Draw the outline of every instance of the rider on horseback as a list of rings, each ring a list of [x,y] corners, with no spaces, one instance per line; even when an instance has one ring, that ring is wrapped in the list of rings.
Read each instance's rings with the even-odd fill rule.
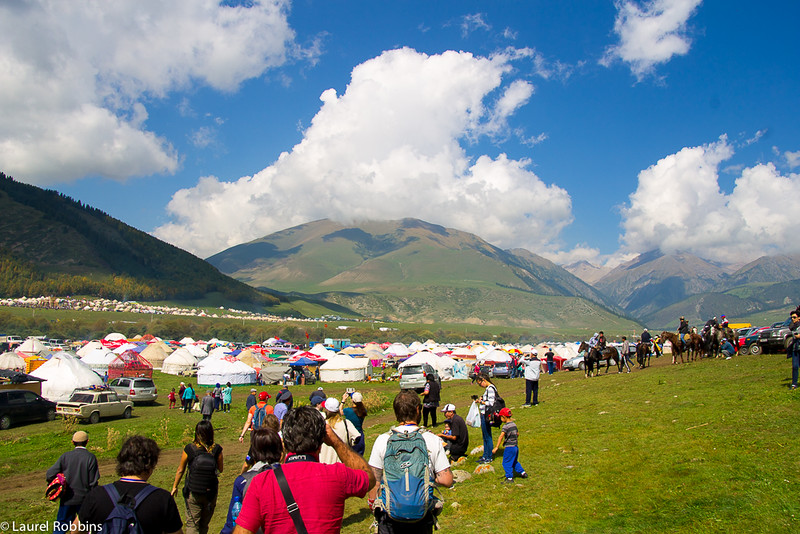
[[[684,351],[686,348],[686,341],[685,337],[689,335],[690,331],[689,323],[684,316],[680,316],[680,322],[678,332],[679,336],[678,336],[681,341],[682,347]]]

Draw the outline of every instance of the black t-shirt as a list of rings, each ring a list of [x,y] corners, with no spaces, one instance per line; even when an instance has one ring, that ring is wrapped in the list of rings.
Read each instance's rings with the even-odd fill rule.
[[[554,353],[551,351],[549,351],[545,353],[546,361],[549,362],[553,362],[554,360]]]
[[[174,500],[168,491],[158,488],[146,498],[135,512],[142,528],[143,534],[157,534],[178,532],[183,525],[179,512]],[[90,524],[101,525],[115,507],[103,486],[94,487],[86,497],[78,513],[78,518],[82,524]],[[135,497],[146,484],[138,482],[117,481],[113,483],[122,498],[127,495]]]
[[[454,414],[451,420],[451,434],[457,438],[451,445],[451,454],[455,453],[464,454],[468,448],[469,440],[468,430],[464,419],[460,416]]]

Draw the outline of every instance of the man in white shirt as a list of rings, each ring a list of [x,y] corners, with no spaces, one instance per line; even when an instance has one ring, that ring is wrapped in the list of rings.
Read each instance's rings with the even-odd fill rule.
[[[539,381],[541,370],[541,366],[542,362],[538,359],[538,352],[533,348],[530,358],[524,361],[525,365],[524,375],[526,386],[526,400],[522,407],[538,406],[538,397]]]
[[[398,425],[389,432],[379,435],[376,439],[368,462],[373,471],[377,481],[382,481],[383,477],[384,458],[386,453],[388,441],[393,432],[412,433],[420,430],[419,424],[421,417],[421,402],[419,396],[412,391],[402,390],[396,396],[393,403],[393,407]],[[450,464],[441,441],[435,434],[424,430],[420,433],[426,444],[430,466],[430,472],[434,474],[434,479],[437,484],[448,487],[452,486],[453,480]],[[432,533],[435,521],[434,509],[430,510],[420,521],[412,523],[406,522],[398,522],[391,519],[385,511],[378,508],[375,512],[379,534],[391,532],[398,534],[406,532],[411,533]],[[374,507],[380,483],[370,490],[368,503]]]

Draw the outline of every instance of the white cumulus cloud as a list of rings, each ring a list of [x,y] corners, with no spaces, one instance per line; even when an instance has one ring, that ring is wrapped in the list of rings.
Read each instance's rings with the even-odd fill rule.
[[[0,9],[0,117],[0,168],[21,181],[44,185],[95,175],[113,178],[175,172],[180,158],[168,141],[145,128],[146,111],[142,102],[200,83],[221,91],[233,91],[245,80],[284,63],[293,46],[294,33],[287,24],[288,0],[266,0],[246,6],[225,6],[217,0],[140,0],[128,2],[32,0],[25,2],[1,2]]]
[[[632,71],[639,80],[651,73],[656,65],[667,62],[674,56],[688,53],[691,41],[687,35],[687,22],[702,0],[650,0],[642,4],[631,0],[616,1],[618,13],[615,21],[614,30],[619,38],[619,43],[608,48],[600,63],[608,66],[614,59],[620,59],[629,64]]]
[[[510,63],[526,55],[500,54],[487,58],[451,51],[429,56],[406,48],[388,51],[355,67],[345,92],[339,96],[333,88],[321,94],[322,105],[306,131],[303,140],[260,172],[231,182],[204,176],[195,187],[176,192],[168,206],[174,221],[156,229],[154,235],[204,257],[237,244],[295,225],[325,217],[343,221],[413,217],[475,233],[501,247],[522,246],[535,250],[552,246],[561,231],[572,220],[570,196],[562,188],[546,184],[529,169],[530,161],[509,159],[506,155],[469,157],[462,145],[487,132],[487,126],[500,124],[532,94],[529,84],[504,79],[512,76]]]
[[[627,252],[642,252],[658,249],[665,253],[687,251],[707,259],[729,262],[750,261],[763,255],[800,252],[800,243],[794,237],[794,218],[800,207],[800,200],[794,192],[800,190],[800,174],[782,175],[771,162],[742,169],[730,194],[721,191],[718,180],[720,164],[734,155],[734,150],[725,136],[716,142],[698,147],[685,148],[660,160],[639,174],[638,189],[629,196],[630,205],[622,209],[623,250]]]

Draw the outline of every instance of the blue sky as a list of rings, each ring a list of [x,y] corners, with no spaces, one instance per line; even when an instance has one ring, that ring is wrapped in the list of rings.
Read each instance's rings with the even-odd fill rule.
[[[563,264],[582,259],[609,266],[648,250],[688,251],[715,261],[744,262],[765,254],[800,252],[791,224],[800,210],[800,114],[797,22],[800,5],[794,2],[622,1],[409,1],[405,2],[327,1],[218,2],[198,0],[115,2],[30,2],[0,4],[0,169],[18,180],[61,191],[202,257],[291,226],[326,217],[342,221],[415,217],[476,234],[503,248],[523,247]]]

